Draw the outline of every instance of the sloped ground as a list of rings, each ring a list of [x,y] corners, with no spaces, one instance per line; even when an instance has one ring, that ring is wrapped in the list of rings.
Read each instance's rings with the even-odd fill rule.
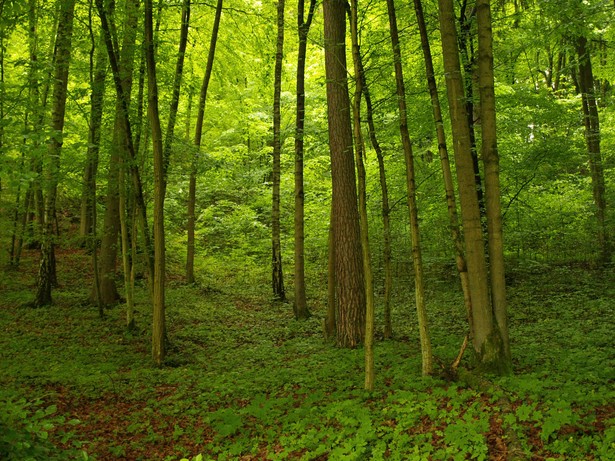
[[[418,336],[411,296],[400,282],[394,310],[395,340],[377,342],[377,377],[375,393],[363,392],[363,350],[338,350],[322,340],[323,293],[315,292],[311,304],[314,317],[306,322],[293,321],[291,305],[273,303],[267,298],[268,284],[263,274],[215,262],[204,286],[183,286],[172,273],[168,297],[168,332],[171,343],[167,367],[155,369],[149,357],[150,308],[145,287],[139,286],[137,304],[139,331],[126,333],[122,306],[107,311],[107,319],[99,320],[96,310],[85,302],[91,285],[88,256],[79,251],[62,251],[58,254],[60,286],[55,292],[55,305],[38,310],[21,306],[31,299],[37,253],[27,254],[19,270],[2,271],[0,281],[0,459],[26,459],[171,460],[203,454],[203,459],[426,460],[511,460],[513,444],[522,450],[522,459],[615,460],[615,352],[615,283],[612,271],[533,265],[512,267],[509,292],[511,333],[516,375],[492,380],[493,385],[480,389],[435,378],[421,378]],[[461,301],[455,278],[433,272],[428,280],[428,303],[435,355],[450,363],[465,333]]]

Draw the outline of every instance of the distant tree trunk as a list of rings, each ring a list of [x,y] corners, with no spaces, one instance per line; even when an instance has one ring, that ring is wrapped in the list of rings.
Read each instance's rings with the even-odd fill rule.
[[[52,285],[55,274],[55,263],[53,225],[55,213],[57,186],[60,167],[60,157],[63,141],[63,133],[71,52],[74,12],[76,0],[63,0],[61,4],[55,52],[55,64],[53,90],[53,103],[51,121],[52,134],[48,147],[48,162],[46,174],[45,214],[41,247],[41,258],[37,282],[37,289],[34,302],[34,307],[41,307],[52,303]]]
[[[507,315],[501,204],[501,197],[499,175],[499,156],[497,146],[495,93],[494,84],[491,7],[491,0],[477,0],[479,86],[482,147],[482,155],[485,179],[485,196],[488,237],[489,272],[490,280],[492,313],[487,314],[495,318],[495,324],[490,347],[494,349],[494,359],[499,369],[503,372],[509,372],[511,368],[511,358],[507,320]],[[483,347],[483,355],[487,349]]]
[[[103,233],[100,252],[100,286],[102,303],[106,306],[112,305],[118,302],[120,297],[116,284],[116,272],[118,241],[120,230],[119,191],[124,185],[120,184],[119,171],[121,160],[129,158],[127,134],[123,118],[129,115],[124,113],[124,103],[128,111],[132,86],[132,77],[134,65],[134,56],[136,35],[138,23],[139,5],[138,0],[126,0],[126,17],[124,27],[124,35],[119,60],[119,71],[123,92],[127,101],[117,100],[116,107],[113,143],[110,159],[107,186],[106,207],[104,217]]]
[[[408,204],[411,228],[413,265],[415,274],[415,294],[422,355],[422,375],[432,374],[433,360],[426,313],[424,294],[423,270],[417,207],[413,152],[408,130],[407,113],[401,56],[394,0],[387,0],[392,48],[393,50],[400,122],[400,132],[405,158],[408,195]]]
[[[296,96],[295,153],[295,170],[294,174],[295,186],[294,198],[295,202],[294,227],[294,252],[295,256],[294,275],[294,314],[296,319],[304,319],[310,316],[306,298],[305,263],[304,245],[305,241],[304,216],[304,208],[305,202],[303,173],[304,167],[305,86],[305,66],[307,50],[307,39],[316,6],[316,0],[310,0],[307,19],[304,14],[305,0],[298,0],[297,10],[299,43],[297,63]]]
[[[162,133],[158,105],[158,93],[154,47],[152,11],[152,0],[145,0],[145,40],[146,66],[148,78],[148,108],[149,120],[152,131],[152,135],[154,170],[154,264],[152,342],[152,355],[156,365],[161,366],[166,355],[165,344],[166,325],[165,318],[165,242],[164,227],[165,169]]]
[[[195,219],[196,185],[197,163],[198,152],[201,144],[205,105],[207,96],[208,87],[212,71],[223,4],[223,0],[218,0],[217,3],[206,67],[201,89],[195,130],[194,144],[196,148],[191,169],[188,202],[188,224],[187,229],[188,237],[187,252],[186,275],[187,283],[194,283],[194,256],[195,252],[194,241]]]
[[[469,290],[467,269],[457,209],[453,179],[451,171],[440,102],[434,72],[431,50],[428,38],[421,0],[414,0],[415,11],[420,34],[426,69],[426,73],[437,137],[439,155],[441,162],[449,220],[450,231],[455,250],[455,260],[461,283],[468,320],[471,318],[471,299]]]
[[[350,103],[348,92],[345,44],[345,2],[341,0],[323,0],[325,59],[329,136],[333,193],[333,225],[335,249],[335,272],[337,287],[338,312],[337,321],[337,344],[341,347],[355,347],[362,342],[365,330],[365,292],[357,195],[353,155],[351,118],[349,113]]]
[[[281,159],[281,124],[280,101],[282,77],[283,50],[284,44],[284,18],[285,0],[278,0],[277,15],[277,47],[275,60],[274,81],[273,116],[273,157],[272,180],[272,286],[274,298],[278,300],[284,301],[286,297],[284,287],[281,249],[280,226],[280,191],[281,169],[280,161]]]
[[[108,62],[107,54],[104,45],[104,38],[101,31],[96,54],[96,62],[91,76],[90,115],[88,143],[84,173],[81,203],[80,236],[87,240],[92,230],[92,215],[93,211],[91,207],[94,202],[90,198],[95,192],[100,146],[101,130],[106,77]],[[93,36],[91,56],[94,54],[95,44]]]
[[[377,138],[373,116],[373,106],[370,93],[366,82],[362,62],[361,65],[361,76],[364,88],[363,92],[366,105],[366,112],[370,141],[376,153],[379,169],[379,179],[381,188],[382,200],[383,242],[384,293],[384,339],[391,339],[393,332],[391,317],[391,300],[393,276],[391,263],[392,259],[390,213],[384,156],[381,146]]]
[[[363,84],[362,69],[359,40],[357,0],[351,0],[350,17],[352,50],[355,78],[355,89],[352,107],[353,119],[353,133],[355,149],[355,161],[357,169],[360,227],[364,275],[365,279],[366,314],[364,348],[365,356],[365,375],[364,388],[369,391],[374,390],[375,375],[374,352],[374,337],[375,315],[373,281],[369,243],[369,231],[367,210],[366,175],[364,163],[365,150],[361,127],[361,103],[363,92]]]
[[[605,182],[600,143],[601,139],[598,108],[596,102],[594,87],[594,80],[591,60],[587,44],[587,39],[583,36],[577,37],[576,48],[579,64],[579,72],[578,81],[582,99],[586,143],[588,151],[590,171],[591,175],[593,196],[598,224],[597,242],[600,250],[599,263],[603,265],[611,262],[612,251],[606,219],[607,213]]]

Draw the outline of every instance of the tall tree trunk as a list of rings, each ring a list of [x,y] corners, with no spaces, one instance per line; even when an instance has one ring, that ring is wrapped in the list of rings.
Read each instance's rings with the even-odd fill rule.
[[[283,301],[286,299],[285,293],[283,277],[280,230],[280,208],[281,152],[281,123],[280,100],[282,77],[283,51],[284,45],[284,20],[285,0],[278,0],[277,13],[277,45],[275,61],[274,80],[273,115],[273,148],[272,189],[272,286],[274,298]]]
[[[607,209],[604,173],[600,144],[601,140],[598,109],[595,96],[593,70],[586,37],[582,36],[577,38],[576,47],[579,64],[579,74],[578,79],[579,87],[582,97],[582,105],[584,118],[585,134],[592,184],[592,190],[598,224],[597,242],[600,250],[599,263],[603,265],[611,262],[612,251],[606,219]]]
[[[496,324],[488,347],[493,348],[493,364],[500,373],[508,373],[511,368],[511,360],[507,319],[502,222],[500,185],[499,176],[499,156],[497,147],[496,114],[494,83],[491,7],[491,0],[477,0],[479,88],[480,100],[480,115],[482,124],[481,141],[485,180],[485,196],[488,237],[489,270],[492,314]]]
[[[188,238],[187,250],[186,279],[188,283],[194,283],[194,260],[195,250],[194,241],[195,219],[196,186],[197,164],[197,158],[201,143],[205,107],[209,83],[212,71],[223,4],[223,0],[218,0],[216,10],[210,43],[206,67],[201,88],[195,131],[194,144],[196,148],[195,156],[193,159],[190,177],[188,204],[188,224],[187,228]]]
[[[324,327],[325,339],[333,338],[336,336],[337,324],[337,317],[336,313],[337,309],[336,296],[335,258],[335,247],[333,225],[333,213],[331,209],[329,228],[328,231],[328,243],[327,292],[327,310],[326,317],[324,321]]]
[[[369,243],[369,231],[367,210],[366,175],[364,163],[365,150],[361,127],[361,101],[363,93],[363,80],[359,40],[357,0],[351,0],[350,17],[352,53],[355,77],[355,89],[352,107],[353,119],[353,133],[355,149],[355,161],[357,170],[360,226],[364,276],[365,278],[366,316],[364,345],[365,361],[365,375],[364,388],[371,392],[374,388],[375,375],[374,352],[374,337],[375,315],[373,281]]]
[[[316,0],[310,0],[307,18],[305,18],[305,0],[298,0],[297,12],[299,45],[297,62],[296,95],[295,153],[294,172],[295,189],[294,194],[295,207],[294,218],[294,253],[295,257],[294,274],[294,293],[295,297],[293,306],[295,318],[304,319],[311,315],[307,306],[306,295],[305,266],[305,237],[304,214],[305,201],[303,172],[304,168],[305,85],[305,66],[307,50],[307,39],[316,6]]]
[[[459,224],[453,179],[451,171],[440,102],[436,83],[432,57],[421,0],[414,0],[415,11],[421,39],[421,43],[425,62],[428,87],[430,96],[437,137],[439,155],[442,169],[449,220],[450,231],[455,250],[455,260],[461,283],[468,320],[470,322],[471,304],[471,299],[468,282],[468,277],[462,238]]]
[[[349,112],[350,102],[348,93],[345,38],[346,23],[345,19],[345,2],[341,0],[323,0],[326,80],[329,136],[333,193],[333,225],[335,249],[335,272],[337,287],[338,312],[337,321],[337,344],[341,347],[355,347],[362,342],[365,330],[365,291],[356,183],[353,155],[351,118]]]
[[[152,11],[152,0],[145,0],[145,40],[146,66],[148,78],[148,112],[152,135],[154,170],[154,265],[152,340],[152,355],[156,365],[161,366],[166,355],[165,346],[165,240],[164,229],[165,169],[162,133],[158,105],[158,93],[154,47]]]
[[[393,50],[400,121],[400,132],[405,158],[408,195],[408,205],[410,217],[413,265],[415,274],[415,295],[422,355],[422,375],[428,375],[432,373],[433,365],[433,359],[425,305],[422,256],[420,244],[420,235],[418,223],[418,214],[416,200],[416,192],[413,151],[408,130],[407,113],[401,56],[394,0],[387,0],[392,48]]]
[[[120,188],[125,186],[120,183],[120,163],[124,160],[129,158],[127,134],[124,119],[128,114],[124,114],[124,104],[128,110],[132,85],[132,78],[134,66],[134,60],[135,44],[138,22],[139,4],[138,0],[126,0],[126,17],[124,27],[124,34],[119,59],[119,70],[122,88],[126,101],[117,100],[116,104],[115,123],[113,141],[113,148],[111,152],[107,185],[106,205],[100,255],[100,286],[102,303],[107,306],[117,303],[120,297],[116,284],[116,273],[118,242],[118,237],[120,233],[120,208],[119,204]],[[112,36],[116,36],[114,24],[110,23]]]
[[[456,168],[459,191],[468,276],[472,305],[470,329],[474,352],[480,365],[485,368],[500,368],[500,354],[492,347],[494,336],[494,320],[489,291],[489,281],[479,203],[477,195],[471,146],[462,75],[461,75],[457,36],[455,28],[454,10],[452,0],[439,0],[439,16],[442,41],[442,49],[453,138]]]
[[[52,133],[48,148],[48,162],[46,170],[46,180],[45,210],[43,231],[41,247],[41,258],[37,282],[37,289],[34,302],[34,307],[41,307],[52,303],[52,285],[55,272],[55,257],[54,250],[53,221],[55,213],[57,186],[60,167],[60,157],[63,141],[63,133],[71,52],[74,12],[76,0],[63,0],[61,4],[55,52],[55,62],[51,124]]]
[[[376,133],[373,115],[373,106],[369,89],[366,83],[365,73],[363,67],[362,61],[360,61],[363,93],[366,104],[366,112],[370,141],[376,153],[379,169],[379,179],[381,188],[382,200],[383,242],[384,289],[384,336],[387,340],[392,337],[393,331],[391,317],[391,304],[392,284],[393,276],[391,263],[392,259],[390,216],[390,210],[383,151],[377,138]]]
[[[87,239],[92,231],[92,211],[91,207],[94,202],[90,198],[95,192],[99,156],[103,107],[108,60],[106,51],[104,47],[104,38],[101,31],[96,54],[96,61],[90,83],[91,88],[90,103],[90,116],[88,140],[88,146],[86,156],[86,163],[84,171],[83,185],[81,203],[80,236]],[[92,36],[92,55],[96,47],[94,39]]]

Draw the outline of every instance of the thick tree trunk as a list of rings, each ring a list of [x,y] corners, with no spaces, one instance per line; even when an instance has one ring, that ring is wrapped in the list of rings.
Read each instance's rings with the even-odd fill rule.
[[[196,148],[195,158],[193,160],[190,176],[189,194],[188,201],[188,227],[187,231],[188,235],[186,273],[186,279],[188,283],[194,283],[194,249],[195,212],[196,192],[197,156],[201,144],[204,115],[206,101],[209,83],[212,71],[223,4],[223,0],[218,0],[216,10],[205,72],[201,88],[195,131],[194,144]]]
[[[148,79],[148,112],[152,135],[154,171],[154,265],[152,339],[152,356],[156,365],[161,366],[166,355],[165,344],[166,325],[165,318],[165,242],[164,227],[165,171],[163,143],[161,126],[158,105],[158,92],[154,51],[153,25],[152,14],[152,0],[145,0],[145,42],[146,64]]]
[[[314,15],[316,0],[310,0],[309,11],[306,19],[304,19],[304,0],[298,0],[298,29],[299,43],[297,63],[296,94],[296,107],[294,180],[295,184],[294,199],[295,204],[294,221],[294,253],[295,257],[294,274],[294,293],[295,297],[293,306],[295,319],[307,319],[310,315],[306,299],[305,262],[304,245],[305,241],[304,208],[305,203],[303,174],[304,166],[305,87],[305,66],[307,50],[307,39],[310,26]]]
[[[598,224],[597,242],[599,247],[599,263],[603,265],[611,262],[612,251],[607,223],[606,224],[607,208],[604,171],[600,144],[601,140],[598,109],[594,89],[594,80],[591,60],[587,44],[587,39],[583,36],[577,38],[576,48],[579,62],[579,74],[578,79],[579,87],[582,97],[582,105],[584,118],[585,134],[592,185],[593,196]]]
[[[449,220],[450,231],[455,250],[455,260],[461,283],[468,320],[470,322],[471,304],[471,298],[469,289],[467,269],[457,210],[453,178],[451,171],[440,102],[436,83],[432,57],[421,0],[414,0],[415,11],[420,34],[422,47],[425,63],[428,87],[430,95],[437,137],[439,155],[442,169]]]
[[[481,136],[482,140],[482,157],[484,166],[485,182],[485,197],[488,237],[489,271],[491,286],[491,305],[496,324],[492,336],[490,348],[497,352],[497,356],[493,358],[493,368],[502,373],[508,373],[511,368],[511,359],[507,321],[507,316],[502,228],[501,197],[499,175],[499,156],[497,148],[496,123],[496,112],[494,82],[491,13],[490,0],[477,0],[479,86],[480,100],[480,113],[482,124]]]
[[[400,132],[405,157],[408,198],[412,244],[412,256],[415,275],[415,295],[420,337],[422,357],[422,375],[431,375],[433,368],[433,362],[432,351],[428,328],[427,315],[425,305],[422,257],[420,242],[420,235],[418,223],[418,214],[416,200],[416,192],[413,151],[408,130],[407,113],[401,56],[394,0],[387,0],[391,39],[393,51],[400,121]]]
[[[337,330],[337,320],[336,313],[337,309],[336,296],[335,258],[335,247],[333,225],[333,212],[331,211],[329,228],[328,233],[328,262],[327,273],[328,277],[327,282],[327,312],[324,324],[325,339],[334,338]]]
[[[375,315],[373,281],[369,243],[369,231],[367,210],[366,175],[364,163],[365,150],[361,127],[361,101],[363,93],[363,83],[361,59],[359,42],[357,0],[352,0],[350,14],[352,53],[355,77],[355,89],[352,107],[353,121],[353,133],[355,149],[355,161],[357,169],[359,209],[363,266],[365,281],[366,314],[364,348],[365,358],[365,375],[364,388],[370,392],[374,389],[375,374],[374,353],[374,337]]]
[[[324,23],[325,57],[329,136],[333,193],[333,225],[335,249],[335,272],[337,287],[338,312],[337,321],[337,344],[341,347],[355,347],[362,342],[364,336],[365,318],[365,291],[357,200],[356,181],[354,168],[351,121],[349,112],[350,102],[348,93],[345,45],[345,3],[341,0],[325,0],[323,4]]]
[[[41,247],[41,258],[37,283],[37,289],[34,302],[34,307],[41,307],[52,303],[52,296],[51,291],[55,276],[55,263],[53,225],[55,213],[57,186],[60,167],[60,157],[63,141],[63,133],[71,52],[75,0],[66,0],[61,2],[60,15],[55,52],[55,64],[53,90],[53,103],[51,119],[52,134],[48,147],[48,163],[46,173],[46,182],[45,209],[43,231]]]
[[[284,20],[285,0],[278,0],[277,15],[277,44],[274,75],[273,120],[273,156],[272,179],[272,286],[274,299],[284,301],[286,296],[284,286],[281,248],[280,225],[280,190],[281,168],[280,162],[281,158],[281,124],[280,101],[282,77],[282,69],[284,38]]]

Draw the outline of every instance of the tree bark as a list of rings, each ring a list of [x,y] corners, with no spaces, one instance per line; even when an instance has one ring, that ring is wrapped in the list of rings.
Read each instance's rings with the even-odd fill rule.
[[[281,124],[280,101],[282,77],[283,50],[284,44],[284,20],[285,0],[278,0],[277,15],[277,45],[275,61],[274,80],[273,115],[273,156],[272,179],[272,283],[273,295],[275,299],[282,301],[286,299],[284,285],[281,249],[280,226],[280,190],[281,168],[280,162],[281,158]]]
[[[353,134],[355,149],[355,160],[357,171],[360,226],[364,276],[365,280],[366,313],[365,328],[364,350],[365,360],[365,375],[364,388],[371,392],[374,388],[375,377],[374,348],[374,337],[375,315],[373,281],[369,243],[369,234],[367,208],[366,177],[364,162],[365,150],[361,127],[361,101],[363,93],[363,84],[361,58],[359,41],[357,0],[351,0],[350,17],[352,53],[355,77],[355,88],[352,106],[353,122]]]
[[[415,11],[421,39],[421,43],[425,62],[428,88],[429,90],[438,143],[438,149],[443,176],[451,236],[455,250],[455,260],[461,283],[468,321],[471,317],[471,298],[469,289],[467,269],[457,209],[453,179],[451,171],[440,102],[436,83],[432,57],[421,0],[414,0]]]
[[[63,0],[61,4],[55,51],[55,64],[53,90],[53,103],[51,119],[52,134],[48,146],[48,162],[46,172],[46,185],[44,222],[41,246],[41,255],[34,306],[41,307],[52,303],[52,286],[55,273],[55,262],[53,224],[55,214],[56,198],[59,172],[60,168],[60,156],[62,147],[69,71],[71,56],[71,45],[72,41],[75,0]]]
[[[477,0],[478,45],[479,87],[480,100],[481,134],[481,147],[485,179],[485,198],[488,238],[489,271],[491,294],[491,302],[495,324],[490,347],[498,354],[493,359],[493,366],[502,373],[508,373],[511,368],[511,358],[507,320],[507,314],[505,280],[500,184],[499,177],[499,156],[497,147],[496,112],[494,82],[491,9],[491,0]]]
[[[387,0],[392,48],[393,50],[398,102],[399,106],[400,126],[400,132],[405,158],[408,195],[407,199],[410,218],[412,245],[412,256],[415,275],[415,295],[422,355],[422,375],[430,375],[433,370],[433,362],[432,351],[428,328],[427,314],[425,306],[422,256],[420,244],[420,235],[418,223],[418,214],[416,200],[416,192],[413,151],[408,130],[407,113],[401,56],[394,0]]]
[[[601,139],[599,117],[594,88],[594,80],[591,60],[585,36],[577,37],[576,48],[579,63],[579,72],[578,81],[582,99],[582,105],[584,120],[585,134],[592,185],[592,190],[598,224],[597,242],[599,249],[599,256],[598,261],[600,265],[610,263],[612,256],[612,251],[606,219],[607,213],[606,190],[600,143]]]
[[[201,144],[204,115],[206,101],[209,83],[212,71],[223,4],[223,0],[218,0],[217,3],[206,67],[201,88],[195,131],[194,144],[196,148],[195,156],[193,159],[189,182],[188,213],[188,220],[187,231],[188,237],[187,252],[186,275],[187,283],[194,283],[194,259],[195,249],[194,242],[195,220],[196,185],[197,163],[198,152]]]
[[[365,291],[356,185],[353,155],[351,118],[349,112],[350,104],[346,73],[345,32],[346,28],[345,13],[345,2],[341,0],[324,0],[323,4],[327,101],[333,196],[333,223],[335,254],[335,272],[337,287],[338,312],[337,319],[337,344],[341,347],[355,347],[362,342],[364,336],[365,318]]]
[[[294,219],[294,253],[295,257],[294,274],[294,293],[295,297],[293,307],[295,319],[304,319],[310,317],[310,312],[307,306],[306,295],[305,266],[305,237],[304,214],[305,202],[303,173],[304,169],[305,84],[305,66],[307,50],[307,39],[316,6],[316,0],[310,0],[307,18],[305,18],[304,9],[305,0],[298,0],[297,12],[298,18],[298,32],[299,42],[297,63],[296,94],[295,152],[294,175],[295,188],[294,197],[295,206]]]
[[[153,25],[152,14],[152,0],[145,0],[145,42],[146,64],[148,79],[148,112],[152,135],[154,173],[154,263],[152,341],[152,356],[157,366],[161,366],[166,355],[165,340],[166,329],[165,314],[165,245],[164,222],[165,176],[165,164],[162,133],[158,105],[158,92],[154,51]]]

